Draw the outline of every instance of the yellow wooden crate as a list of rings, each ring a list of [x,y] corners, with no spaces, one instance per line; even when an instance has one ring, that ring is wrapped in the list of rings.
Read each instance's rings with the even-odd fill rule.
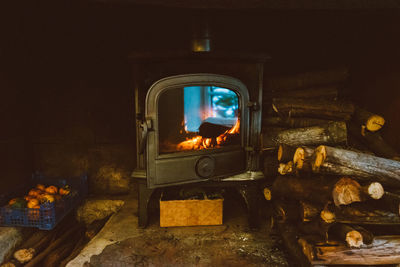
[[[185,226],[212,225],[221,225],[223,221],[223,197],[215,199],[191,200],[163,200],[161,197],[160,204],[160,227]]]

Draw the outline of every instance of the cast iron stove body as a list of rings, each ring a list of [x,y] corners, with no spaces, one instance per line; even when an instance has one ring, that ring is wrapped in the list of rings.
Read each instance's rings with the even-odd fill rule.
[[[132,177],[139,180],[139,225],[144,227],[147,223],[148,204],[155,189],[173,186],[235,186],[243,196],[250,212],[256,201],[247,196],[256,195],[256,184],[263,176],[259,168],[260,155],[261,113],[263,74],[263,65],[266,57],[250,55],[224,55],[213,53],[188,53],[190,54],[134,55],[135,96],[137,127],[137,169],[133,172]],[[249,190],[254,192],[249,194]]]

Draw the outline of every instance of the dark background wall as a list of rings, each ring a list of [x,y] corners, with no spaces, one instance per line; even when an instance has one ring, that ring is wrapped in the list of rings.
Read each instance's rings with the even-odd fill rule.
[[[194,11],[168,8],[140,7],[131,5],[88,2],[56,3],[45,1],[40,3],[2,3],[0,7],[0,22],[1,36],[0,51],[1,129],[0,133],[1,187],[12,186],[35,170],[51,175],[77,175],[83,172],[88,172],[93,192],[121,192],[123,188],[113,184],[110,180],[120,180],[122,184],[129,182],[129,175],[135,166],[135,126],[133,92],[133,77],[128,56],[132,51],[177,49],[182,50],[189,49],[192,17],[202,12],[210,17],[215,50],[253,51],[271,54],[273,60],[266,66],[266,77],[273,75],[299,72],[304,70],[321,69],[342,65],[350,65],[352,77],[349,87],[356,102],[386,116],[388,120],[385,134],[390,142],[400,150],[400,116],[398,112],[399,97],[400,41],[399,12],[391,10],[211,10]]]

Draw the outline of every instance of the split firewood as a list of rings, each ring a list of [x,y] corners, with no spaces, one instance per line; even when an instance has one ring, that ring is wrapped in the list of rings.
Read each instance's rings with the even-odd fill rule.
[[[44,259],[55,249],[61,244],[63,243],[76,233],[83,226],[79,225],[74,225],[72,227],[53,242],[45,249],[26,264],[25,267],[31,267],[35,266],[41,262]]]
[[[340,241],[344,241],[348,247],[353,248],[359,248],[363,245],[372,243],[373,237],[372,233],[363,228],[359,226],[356,227],[340,223],[331,226],[328,231],[328,236],[330,240],[332,236],[339,239]]]
[[[281,198],[296,200],[305,200],[323,205],[330,201],[331,196],[332,192],[332,181],[317,178],[313,179],[302,179],[297,177],[291,176],[278,176],[275,180],[271,188],[271,196],[273,200]]]
[[[300,217],[299,208],[299,203],[296,201],[292,201],[274,200],[273,205],[274,213],[274,217],[277,222],[289,222],[298,221]]]
[[[287,163],[280,163],[278,169],[278,173],[281,175],[285,175],[294,173],[293,162],[291,161]]]
[[[297,147],[294,154],[293,158],[293,162],[296,170],[308,171],[311,172],[311,162],[312,156],[314,152],[314,147],[309,147],[303,146],[301,147]]]
[[[318,219],[313,220],[309,222],[302,222],[298,224],[298,228],[301,233],[308,235],[318,235],[323,241],[327,241],[328,239],[328,232],[329,228],[334,224],[330,223],[327,223],[317,218]]]
[[[279,163],[275,155],[268,155],[264,156],[263,172],[264,176],[270,178],[274,178],[278,175],[278,171]]]
[[[338,96],[338,86],[334,85],[327,85],[323,86],[313,87],[302,89],[300,89],[288,91],[280,91],[273,93],[273,97],[277,98],[281,97],[309,99],[324,99],[335,100]]]
[[[354,111],[354,107],[352,103],[343,101],[318,100],[312,99],[309,100],[305,99],[281,98],[273,98],[272,101],[272,108],[279,116],[284,117],[307,117],[324,119],[333,120],[342,120],[346,121],[350,119]]]
[[[287,90],[292,90],[298,88],[304,88],[335,83],[339,83],[344,81],[348,78],[349,74],[348,68],[338,68],[329,70],[308,72],[291,75],[280,76],[271,78],[267,82],[267,88],[272,91],[275,92]]]
[[[293,157],[296,150],[296,147],[284,144],[280,144],[278,148],[277,157],[277,158],[279,162],[288,162],[293,160]]]
[[[277,226],[280,233],[282,237],[284,243],[292,257],[296,259],[296,262],[297,266],[302,267],[310,266],[310,263],[308,259],[303,252],[304,251],[302,247],[300,247],[298,241],[297,237],[298,233],[298,229],[291,224],[285,223],[277,223]]]
[[[377,182],[368,183],[366,186],[362,186],[355,180],[350,178],[344,177],[339,180],[335,185],[333,189],[332,195],[334,202],[336,206],[345,205],[352,204],[350,203],[364,201],[368,199],[380,199],[384,194],[384,190],[381,184]]]
[[[320,119],[312,118],[304,118],[278,117],[274,117],[268,116],[263,119],[263,126],[272,126],[276,127],[293,128],[301,128],[315,126],[322,125],[327,123],[331,121],[329,120]]]
[[[42,251],[51,241],[57,232],[53,231],[46,231],[40,230],[33,234],[26,242],[21,248],[16,251],[15,251],[13,255],[16,260],[22,264],[24,264],[28,262],[36,255]]]
[[[54,249],[43,261],[42,266],[44,267],[48,267],[59,266],[60,262],[68,256],[71,252],[75,244],[76,238],[72,237],[69,241],[64,244],[62,244],[57,248]]]
[[[76,243],[69,256],[66,257],[59,265],[59,267],[64,267],[80,253],[87,243],[88,241],[87,237],[84,235],[82,235]]]
[[[381,129],[385,123],[385,119],[381,116],[365,110],[361,108],[357,107],[354,112],[353,119],[359,126],[359,130],[361,134],[367,131],[373,132],[377,131]]]
[[[363,131],[365,132],[361,133],[358,126],[352,123],[348,123],[348,127],[349,133],[359,140],[364,144],[373,152],[378,156],[395,160],[400,160],[400,154],[393,148],[388,144],[385,141],[382,137],[379,132]]]
[[[312,163],[313,172],[335,174],[346,176],[353,176],[362,179],[370,180],[379,182],[383,185],[400,186],[400,162],[398,161],[382,158],[366,154],[338,148],[321,145],[315,150]]]
[[[319,216],[322,208],[318,206],[307,201],[300,201],[300,206],[301,218],[303,222],[308,222],[313,220]]]
[[[330,205],[325,205],[324,209],[320,212],[320,217],[322,221],[328,224],[330,224],[336,221],[336,213],[329,208],[329,206]],[[329,202],[327,203],[329,204]]]
[[[324,125],[302,128],[291,129],[285,130],[271,134],[267,134],[263,136],[263,148],[276,147],[280,144],[286,144],[292,146],[308,145],[308,146],[324,144],[338,144],[346,142],[347,138],[347,133],[346,124],[343,122],[331,122]]]

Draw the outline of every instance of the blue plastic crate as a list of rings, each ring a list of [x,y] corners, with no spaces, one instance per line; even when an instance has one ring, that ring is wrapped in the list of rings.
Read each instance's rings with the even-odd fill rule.
[[[44,230],[52,230],[57,224],[61,220],[87,196],[87,176],[85,175],[73,178],[51,178],[38,174],[34,174],[32,178],[31,184],[16,189],[10,194],[0,196],[0,202],[2,206],[0,209],[0,226],[12,226],[35,227]],[[21,197],[38,183],[46,185],[44,186],[54,185],[60,188],[66,185],[69,185],[71,189],[71,193],[54,202],[50,203],[41,204],[40,209],[24,208],[12,208],[6,203],[14,197]]]

